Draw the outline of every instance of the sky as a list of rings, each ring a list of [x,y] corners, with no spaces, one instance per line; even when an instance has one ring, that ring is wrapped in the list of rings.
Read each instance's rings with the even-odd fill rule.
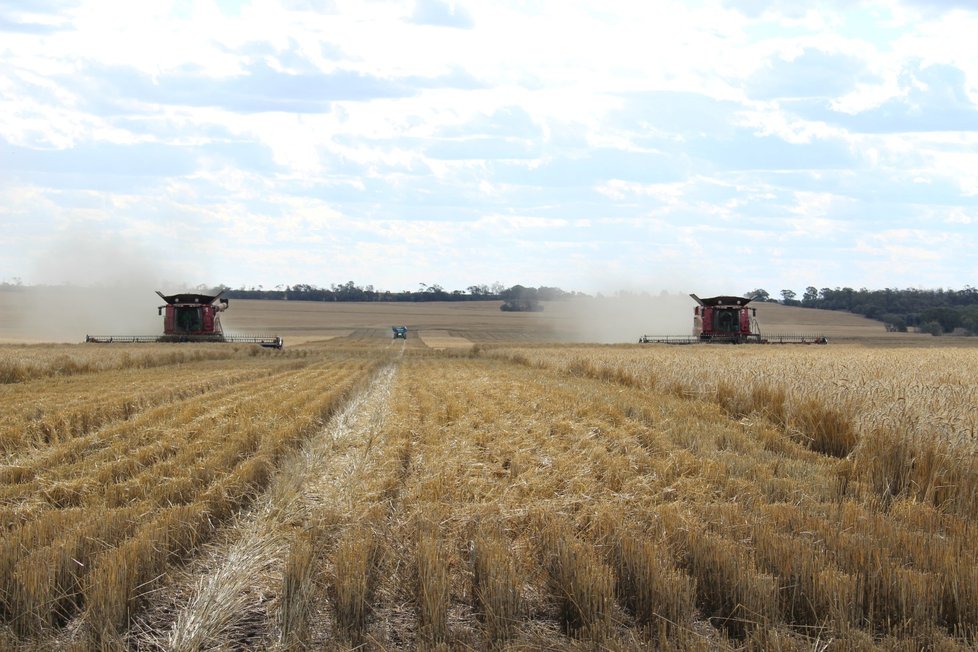
[[[322,286],[349,281],[395,291],[439,285],[449,290],[490,283],[556,286],[586,292],[664,290],[708,295],[828,287],[962,288],[978,278],[978,29],[978,2],[971,0],[599,0],[289,0],[155,0],[0,0],[0,281],[46,284],[228,285],[269,289],[299,283]]]

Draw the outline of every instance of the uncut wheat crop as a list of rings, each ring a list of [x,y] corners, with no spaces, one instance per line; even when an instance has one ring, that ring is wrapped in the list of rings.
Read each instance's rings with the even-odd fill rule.
[[[147,347],[139,357],[161,361],[140,366],[131,352],[103,350],[105,359],[68,375],[41,370],[0,386],[3,403],[0,568],[0,645],[6,648],[175,650],[240,649],[920,650],[969,650],[978,645],[978,574],[973,543],[978,524],[975,355],[965,349],[904,350],[851,347],[493,346],[436,351],[419,339],[396,343],[359,334],[277,352],[230,348],[200,356]],[[5,350],[3,359],[28,367],[31,348]],[[57,355],[90,355],[81,347]]]

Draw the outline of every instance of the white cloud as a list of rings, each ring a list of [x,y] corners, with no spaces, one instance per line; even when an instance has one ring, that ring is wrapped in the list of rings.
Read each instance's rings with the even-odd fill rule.
[[[978,209],[973,209],[970,211],[960,208],[954,208],[947,212],[946,221],[950,224],[957,224],[968,225],[978,223]]]
[[[44,245],[49,229],[100,224],[124,231],[129,239],[176,248],[188,274],[220,274],[194,281],[265,284],[348,280],[411,287],[419,280],[452,288],[524,273],[510,282],[555,284],[561,277],[587,283],[605,270],[721,284],[723,279],[693,274],[698,263],[746,246],[742,288],[780,274],[815,241],[824,262],[810,282],[820,286],[869,284],[847,274],[879,279],[878,261],[926,260],[936,280],[950,287],[967,275],[959,256],[932,257],[940,247],[975,247],[977,236],[961,228],[975,221],[978,120],[969,128],[978,100],[978,12],[928,10],[897,0],[800,8],[796,3],[657,0],[592,2],[338,1],[326,10],[255,0],[229,12],[214,0],[148,3],[86,1],[71,9],[18,17],[55,28],[37,33],[4,33],[0,62],[0,199],[6,239],[0,241],[0,259],[24,262],[16,247]],[[914,270],[895,266],[893,283],[914,284]],[[890,214],[893,228],[879,232],[879,213]],[[201,250],[212,253],[213,268],[195,261]]]

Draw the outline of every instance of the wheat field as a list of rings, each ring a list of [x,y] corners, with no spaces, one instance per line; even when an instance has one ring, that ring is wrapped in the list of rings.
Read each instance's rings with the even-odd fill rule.
[[[547,344],[541,332],[506,320],[484,326],[433,316],[404,341],[391,341],[387,313],[277,351],[238,345],[0,345],[0,528],[0,648],[31,650],[355,650],[476,649],[525,650],[969,650],[978,645],[978,572],[974,542],[978,522],[978,349],[947,340],[944,346],[847,343],[816,347]]]

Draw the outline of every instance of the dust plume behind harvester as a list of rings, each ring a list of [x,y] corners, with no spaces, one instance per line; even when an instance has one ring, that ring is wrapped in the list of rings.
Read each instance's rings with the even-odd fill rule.
[[[638,339],[640,343],[690,344],[697,343],[731,343],[735,344],[750,343],[766,344],[770,343],[791,344],[827,344],[827,339],[821,335],[762,335],[756,317],[756,308],[748,306],[752,299],[738,296],[719,296],[702,299],[694,294],[689,294],[698,304],[694,309],[693,329],[692,336],[673,336],[659,337],[643,335]]]
[[[267,348],[282,349],[285,340],[278,336],[228,335],[223,332],[219,315],[229,308],[229,300],[223,297],[223,291],[214,296],[197,293],[183,293],[171,295],[164,295],[156,291],[166,304],[158,307],[159,314],[164,317],[163,335],[86,335],[86,343],[139,343],[162,342],[209,342],[258,344]]]

